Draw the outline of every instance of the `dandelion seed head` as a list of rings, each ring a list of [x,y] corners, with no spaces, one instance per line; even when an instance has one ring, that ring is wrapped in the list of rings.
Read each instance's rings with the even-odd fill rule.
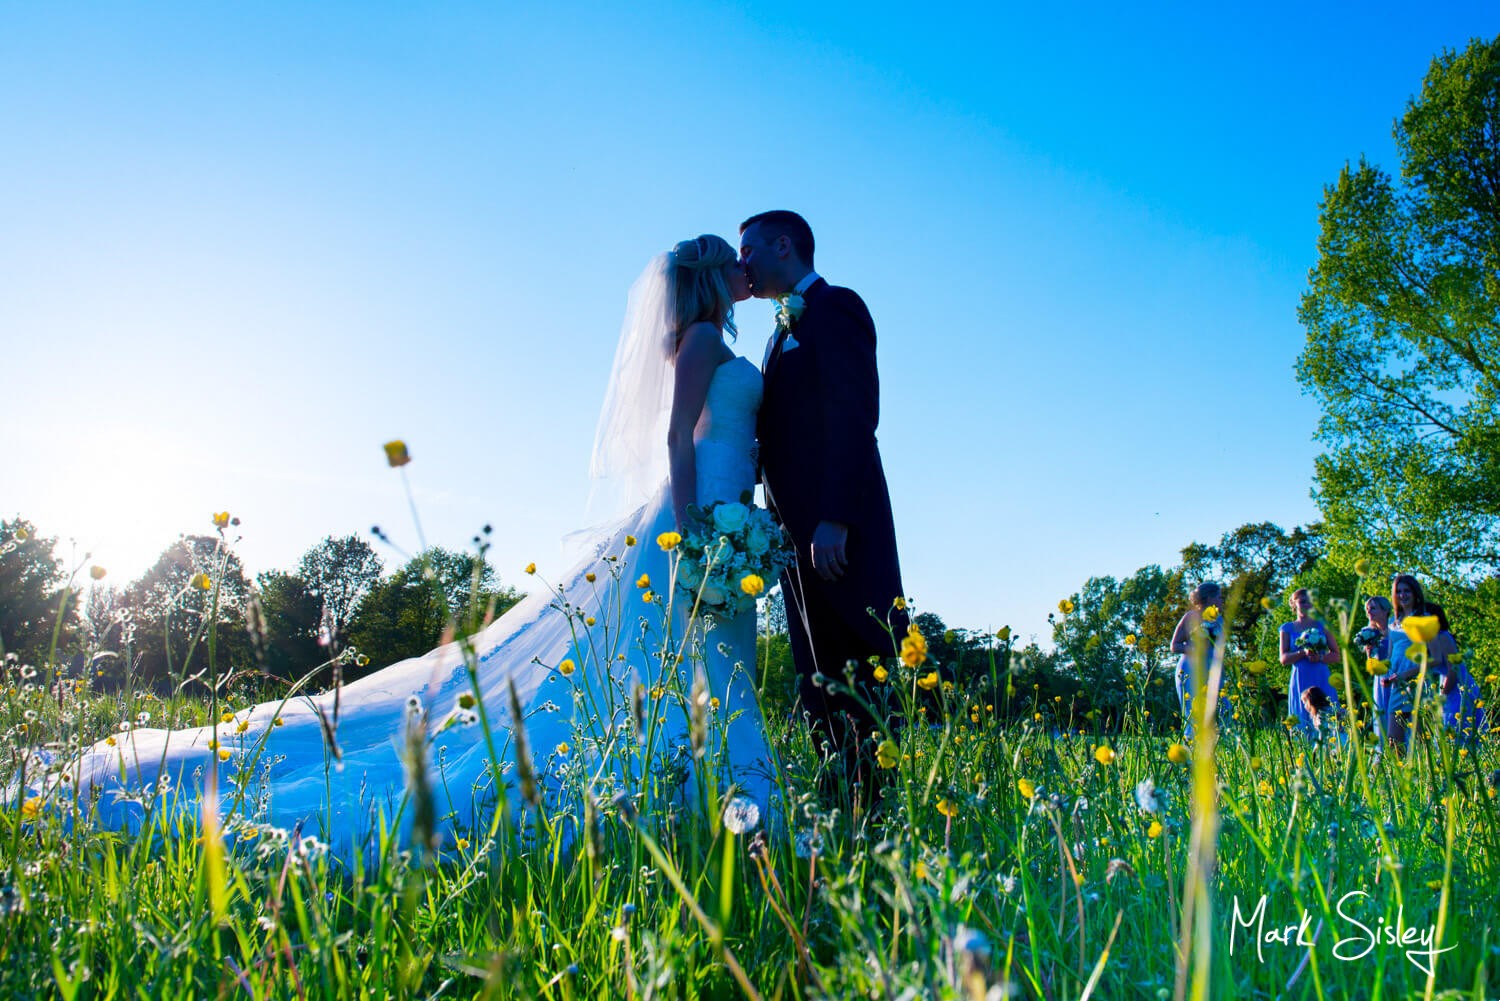
[[[726,805],[723,819],[724,827],[735,835],[741,835],[752,830],[758,825],[760,818],[760,809],[756,802],[744,796],[735,796]]]
[[[1147,777],[1135,786],[1135,798],[1138,806],[1142,811],[1152,814],[1156,813],[1161,809],[1153,777]]]

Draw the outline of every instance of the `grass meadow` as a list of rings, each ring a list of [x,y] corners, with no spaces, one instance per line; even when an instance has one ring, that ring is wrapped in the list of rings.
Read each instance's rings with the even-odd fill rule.
[[[881,999],[1484,998],[1500,997],[1500,819],[1492,741],[1460,748],[1431,728],[1406,756],[1381,752],[1355,722],[1344,741],[1312,746],[1283,728],[1198,720],[1199,739],[1184,745],[1152,725],[1142,701],[1107,733],[1014,685],[999,671],[1005,642],[997,637],[994,684],[978,694],[941,682],[919,642],[892,660],[878,696],[911,721],[874,748],[883,781],[873,807],[827,776],[804,722],[774,713],[768,721],[789,805],[782,819],[728,817],[711,790],[698,809],[683,809],[651,769],[633,801],[591,802],[580,818],[533,809],[427,851],[390,843],[377,859],[341,861],[284,831],[226,840],[219,825],[157,819],[140,837],[95,828],[68,790],[67,752],[133,726],[198,726],[273,694],[240,681],[171,692],[101,691],[59,664],[7,661],[0,696],[0,786],[9,791],[0,814],[0,996],[83,998],[877,998]],[[994,695],[1029,703],[1018,724],[992,702]],[[54,751],[40,796],[33,747]],[[1360,689],[1363,665],[1346,659],[1345,684]],[[698,768],[714,771],[711,741]]]

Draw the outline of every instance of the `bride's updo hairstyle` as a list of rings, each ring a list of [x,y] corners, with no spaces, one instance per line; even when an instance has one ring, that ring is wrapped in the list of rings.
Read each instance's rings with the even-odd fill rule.
[[[667,256],[668,298],[667,307],[671,346],[673,350],[682,332],[694,323],[707,322],[723,327],[733,338],[736,334],[732,316],[733,298],[726,276],[726,270],[737,261],[737,252],[725,239],[709,234],[678,243]]]

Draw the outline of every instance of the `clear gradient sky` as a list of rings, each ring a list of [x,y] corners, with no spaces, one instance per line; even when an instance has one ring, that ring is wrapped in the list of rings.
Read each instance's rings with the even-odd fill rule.
[[[428,541],[459,548],[488,521],[502,581],[523,586],[525,561],[560,571],[560,538],[583,519],[589,449],[628,286],[650,255],[700,231],[730,237],[746,214],[778,206],[802,211],[818,234],[818,271],[862,293],[879,326],[885,455],[909,593],[955,626],[1015,628],[1046,639],[1046,612],[1092,574],[1124,575],[1247,521],[1309,522],[1315,403],[1301,396],[1292,371],[1303,337],[1294,312],[1314,257],[1320,192],[1349,158],[1396,165],[1390,127],[1438,51],[1500,32],[1496,3],[1176,5],[697,3],[642,4],[0,4],[0,444],[0,516],[24,515],[128,582],[181,532],[207,531],[212,510],[243,518],[240,552],[250,571],[289,567],[320,537],[382,527],[411,545],[411,517],[380,443],[404,437]],[[742,306],[738,350],[758,361],[773,323],[768,305]]]

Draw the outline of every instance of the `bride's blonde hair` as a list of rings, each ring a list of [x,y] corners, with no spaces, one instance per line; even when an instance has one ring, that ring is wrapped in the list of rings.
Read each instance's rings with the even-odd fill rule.
[[[707,234],[677,244],[668,255],[668,318],[674,346],[683,331],[694,323],[709,322],[726,330],[733,338],[736,332],[733,320],[733,299],[726,276],[726,269],[737,260],[737,253],[727,241],[715,235]]]

